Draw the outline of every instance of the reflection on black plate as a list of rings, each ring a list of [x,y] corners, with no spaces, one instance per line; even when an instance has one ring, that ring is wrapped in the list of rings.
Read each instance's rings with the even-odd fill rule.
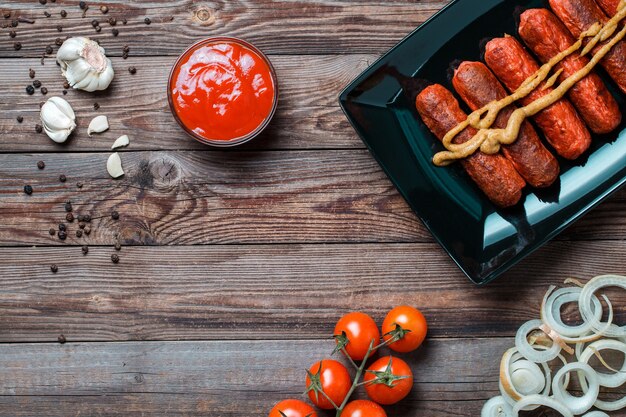
[[[485,40],[508,33],[515,36],[517,32],[517,18],[523,10],[534,7],[547,7],[547,2],[540,0],[517,1],[509,0],[457,0],[450,4],[410,35],[361,75],[343,91],[340,97],[341,106],[355,128],[380,164],[413,209],[448,253],[474,283],[483,284],[493,279],[553,237],[626,182],[626,119],[613,134],[595,137],[591,149],[575,162],[559,160],[562,173],[556,185],[544,190],[527,189],[521,203],[511,209],[502,210],[493,206],[457,164],[446,168],[435,167],[431,161],[434,154],[443,148],[417,115],[414,103],[417,93],[428,83],[440,83],[453,91],[449,78],[449,67],[457,60],[481,60],[481,46]],[[600,73],[619,103],[622,112],[626,117],[626,99],[606,75]]]

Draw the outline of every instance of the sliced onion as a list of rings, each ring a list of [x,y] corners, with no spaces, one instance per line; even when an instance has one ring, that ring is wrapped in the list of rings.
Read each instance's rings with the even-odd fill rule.
[[[569,303],[578,303],[582,289],[575,287],[565,287],[557,290],[550,294],[550,290],[547,294],[542,305],[541,314],[542,321],[559,334],[568,337],[579,337],[592,331],[592,324],[586,321],[579,325],[575,326],[566,325],[562,320],[561,311],[562,306]],[[591,311],[594,317],[599,321],[602,316],[602,305],[597,297],[594,294],[591,299]]]
[[[584,415],[581,417],[610,417],[610,416],[602,411],[595,410]]]
[[[620,329],[612,323],[614,316],[613,308],[610,301],[606,295],[601,295],[607,304],[608,310],[608,319],[604,324],[596,333],[592,333],[588,335],[584,335],[579,337],[573,338],[562,336],[558,339],[562,342],[573,344],[584,343],[589,343],[597,340],[606,335],[606,332],[612,329]],[[583,311],[579,304],[579,308],[581,309],[581,316]]]
[[[598,399],[595,403],[594,406],[601,410],[608,411],[617,411],[622,409],[626,407],[626,396],[618,400],[611,402]]]
[[[592,295],[599,289],[605,287],[619,287],[626,290],[626,277],[618,275],[603,275],[591,279],[583,288],[580,294],[579,303],[580,311],[584,321],[589,323],[596,332],[599,332],[602,328],[602,323],[594,316],[591,305],[592,303]],[[621,337],[626,336],[626,326],[617,328],[620,330],[611,327],[604,330],[604,335],[611,337]]]
[[[556,374],[552,382],[552,388],[554,397],[566,404],[569,409],[575,414],[581,414],[586,412],[593,406],[597,399],[599,394],[599,389],[598,374],[588,364],[581,362],[572,362],[561,368]],[[588,385],[586,390],[582,389],[586,393],[581,397],[576,397],[571,395],[562,387],[561,382],[565,375],[572,371],[577,371],[582,384]]]
[[[512,403],[520,400],[524,395],[537,394],[542,392],[547,395],[550,389],[551,370],[546,363],[541,363],[543,369],[543,373],[536,364],[523,358],[516,348],[511,348],[502,357],[500,368],[500,390],[505,399],[510,399]]]
[[[502,396],[497,396],[492,398],[486,402],[482,409],[481,413],[481,417],[512,417],[512,407],[506,401]]]
[[[516,403],[512,410],[512,417],[519,417],[519,412],[526,407],[531,406],[539,407],[540,406],[545,406],[549,407],[554,410],[559,412],[563,417],[574,417],[574,415],[570,409],[564,404],[560,401],[554,398],[543,395],[536,394],[534,395],[528,396]]]
[[[548,362],[556,358],[561,351],[561,347],[555,342],[546,350],[541,351],[534,349],[532,345],[528,342],[527,337],[530,332],[536,329],[540,329],[543,324],[541,320],[532,320],[523,324],[518,330],[515,341],[515,345],[520,354],[530,361],[537,363],[541,363]]]
[[[610,374],[601,373],[597,372],[599,383],[602,386],[612,388],[616,388],[626,383],[626,344],[620,341],[612,339],[602,339],[591,344],[584,350],[580,356],[579,361],[587,364],[591,357],[601,350],[613,350],[622,352],[625,356],[625,360],[619,372]]]

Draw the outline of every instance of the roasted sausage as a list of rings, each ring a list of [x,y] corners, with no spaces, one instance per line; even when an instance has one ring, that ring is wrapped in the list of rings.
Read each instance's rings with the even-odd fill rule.
[[[595,0],[598,4],[604,11],[607,15],[611,17],[617,14],[619,7],[620,0]]]
[[[622,118],[618,105],[600,77],[594,71],[571,88],[568,95],[570,99],[590,129],[594,132],[600,134],[609,133],[618,127]],[[545,9],[531,9],[524,12],[521,16],[519,28],[519,34],[528,47],[545,63],[561,52],[571,47],[577,41],[554,14]],[[561,82],[583,68],[589,63],[589,58],[574,54],[567,57],[556,66],[555,70],[563,69],[560,78]]]
[[[515,169],[509,160],[500,154],[487,155],[479,151],[465,159],[461,160],[462,166],[473,180],[494,204],[500,207],[509,207],[518,203],[521,198],[525,182]],[[424,89],[416,98],[416,107],[425,124],[438,139],[442,140],[447,133],[456,126],[466,120],[467,116],[459,106],[458,102],[451,92],[441,85],[435,84]],[[470,127],[461,132],[455,139],[453,143],[463,143],[469,140],[476,134],[476,130]]]
[[[557,153],[567,159],[575,159],[588,149],[591,143],[591,136],[584,123],[572,105],[565,97],[533,116],[535,121]],[[496,75],[511,92],[517,90],[524,81],[539,70],[539,66],[534,59],[515,38],[511,37],[494,38],[486,44],[485,59],[487,64]],[[544,89],[542,84],[520,102],[525,106],[552,92],[552,88]]]
[[[598,22],[605,23],[609,20],[600,7],[596,4],[594,0],[550,0],[550,5],[555,13],[573,35],[578,38],[585,31]],[[626,42],[620,40],[604,58],[600,63],[622,91],[626,94]],[[597,45],[593,50],[593,54],[605,44],[604,43]]]
[[[503,153],[513,164],[522,177],[533,187],[547,187],[555,181],[559,173],[559,166],[555,157],[545,148],[531,124],[526,120],[521,127],[519,135],[515,142],[502,148]],[[460,64],[456,70],[452,81],[455,89],[462,99],[473,111],[481,108],[491,102],[505,98],[507,94],[504,88],[489,69],[482,62],[471,62],[467,61]],[[506,128],[508,120],[515,109],[514,104],[501,110],[492,127],[502,129]]]

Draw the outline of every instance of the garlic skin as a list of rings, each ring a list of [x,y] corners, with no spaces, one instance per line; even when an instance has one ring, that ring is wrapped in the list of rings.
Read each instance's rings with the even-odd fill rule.
[[[88,136],[91,137],[93,133],[101,133],[109,129],[109,126],[107,117],[103,115],[96,117],[92,119],[88,127]]]
[[[64,143],[76,127],[75,119],[75,114],[71,106],[67,101],[60,97],[52,97],[45,102],[40,111],[40,117],[45,132],[55,143]]]
[[[118,178],[124,175],[124,172],[122,166],[121,159],[118,153],[114,153],[109,156],[107,163],[107,170],[109,174],[112,178]]]
[[[85,37],[74,37],[66,40],[59,49],[56,56],[57,61],[61,67],[62,73],[72,87],[76,89],[81,89],[90,92],[107,89],[114,77],[114,73],[111,61],[105,54],[105,50],[95,42]]]

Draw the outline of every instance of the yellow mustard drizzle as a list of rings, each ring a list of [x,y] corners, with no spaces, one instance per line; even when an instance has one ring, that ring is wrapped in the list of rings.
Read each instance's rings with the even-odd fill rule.
[[[555,56],[534,74],[524,81],[520,87],[512,94],[500,100],[494,101],[471,113],[464,122],[460,123],[446,134],[442,141],[446,150],[436,154],[433,159],[433,163],[438,166],[446,166],[460,159],[467,158],[479,150],[487,154],[493,154],[498,153],[502,145],[508,145],[514,143],[518,136],[522,124],[526,118],[533,116],[560,100],[573,86],[588,75],[594,68],[610,51],[614,46],[626,36],[626,26],[614,36],[620,21],[626,17],[626,0],[621,0],[617,14],[604,25],[599,22],[595,24],[582,34],[575,44]],[[505,129],[499,129],[491,128],[501,110],[515,102],[527,96],[539,86],[549,76],[552,69],[564,59],[582,48],[586,38],[592,38],[580,54],[585,56],[599,43],[611,39],[608,43],[598,50],[587,65],[566,79],[550,93],[534,101],[528,105],[515,110],[512,114]],[[469,141],[460,144],[453,144],[453,139],[469,126],[479,130]],[[560,69],[547,80],[544,89],[554,86],[561,72]]]

